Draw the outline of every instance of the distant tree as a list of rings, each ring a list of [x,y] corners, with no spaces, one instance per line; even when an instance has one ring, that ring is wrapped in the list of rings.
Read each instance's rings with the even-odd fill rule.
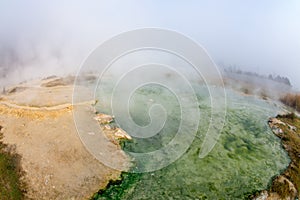
[[[286,77],[282,77],[278,75],[276,76],[271,75],[273,74],[269,74],[268,76],[257,74],[259,73],[247,71],[243,71],[239,69],[238,70],[235,66],[231,66],[227,68],[226,67],[225,72],[240,74],[241,74],[249,76],[259,77],[260,78],[272,80],[277,82],[285,84],[289,86],[291,86],[291,84],[290,80]]]
[[[270,74],[269,73],[268,79],[273,80],[273,76]]]

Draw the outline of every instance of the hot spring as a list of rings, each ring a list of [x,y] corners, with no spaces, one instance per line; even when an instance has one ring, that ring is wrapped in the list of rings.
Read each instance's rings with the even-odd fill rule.
[[[96,200],[108,198],[115,199],[243,199],[258,190],[265,189],[274,177],[287,167],[289,160],[287,154],[282,148],[279,140],[271,131],[267,124],[268,118],[276,115],[282,108],[272,101],[265,101],[253,96],[245,96],[229,89],[226,90],[227,97],[225,125],[216,144],[210,153],[203,158],[199,158],[199,154],[208,126],[211,114],[211,107],[208,89],[200,84],[193,85],[196,92],[199,105],[193,109],[200,109],[199,127],[193,142],[180,158],[166,167],[156,171],[136,174],[127,174],[119,185],[113,185],[105,191],[95,196]],[[169,143],[175,135],[180,124],[180,106],[174,94],[166,88],[150,84],[139,88],[134,92],[128,102],[130,115],[133,121],[140,126],[144,126],[150,123],[149,108],[154,104],[159,104],[165,108],[167,118],[163,127],[156,135],[148,138],[141,138],[133,137],[133,141],[125,141],[122,145],[125,152],[150,152],[161,148]],[[112,91],[109,89],[102,89],[98,97],[100,102],[97,106],[97,110],[108,114],[113,114],[109,102],[104,98]],[[145,160],[134,164],[144,169],[155,164]],[[128,124],[118,124],[121,128],[128,127]]]

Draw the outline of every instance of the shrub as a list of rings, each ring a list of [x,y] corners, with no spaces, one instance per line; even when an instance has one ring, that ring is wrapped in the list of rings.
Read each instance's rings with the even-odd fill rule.
[[[24,195],[26,191],[26,188],[25,183],[23,183],[20,179],[23,173],[23,171],[21,168],[20,162],[21,160],[21,156],[15,152],[15,146],[10,146],[2,143],[1,138],[2,138],[2,134],[0,132],[0,199],[24,199]],[[0,130],[4,127],[0,126]]]
[[[288,93],[290,94],[287,94],[284,96],[280,98],[280,101],[286,105],[291,107],[298,111],[300,111],[300,94],[294,94]]]

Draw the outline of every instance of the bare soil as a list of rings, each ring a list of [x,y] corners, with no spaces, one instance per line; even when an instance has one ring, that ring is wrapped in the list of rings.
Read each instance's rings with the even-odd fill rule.
[[[118,179],[121,172],[110,168],[101,163],[88,152],[78,136],[74,122],[72,112],[79,107],[71,104],[73,87],[67,84],[69,80],[58,79],[65,84],[56,84],[57,77],[51,77],[47,79],[32,81],[15,86],[12,88],[23,88],[20,90],[17,89],[9,93],[3,94],[0,99],[0,123],[3,127],[3,142],[9,145],[15,145],[17,153],[21,156],[21,167],[25,173],[23,178],[28,188],[25,195],[26,199],[87,199],[100,189],[105,187],[110,179]],[[84,115],[94,117],[93,109],[90,102],[82,102],[80,109],[84,108]],[[113,154],[121,166],[129,160],[125,153]],[[119,144],[106,139],[103,143],[111,143],[105,146],[111,147],[107,151],[121,150]]]

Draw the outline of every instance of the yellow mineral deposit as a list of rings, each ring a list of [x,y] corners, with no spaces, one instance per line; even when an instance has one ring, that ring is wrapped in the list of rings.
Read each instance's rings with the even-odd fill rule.
[[[47,79],[31,81],[14,86],[1,96],[0,101],[0,123],[3,127],[3,142],[9,145],[15,145],[17,153],[21,155],[21,166],[25,173],[23,178],[28,187],[26,197],[30,199],[85,199],[89,197],[100,189],[106,186],[109,180],[118,178],[121,172],[110,168],[106,166],[97,160],[88,152],[78,136],[73,118],[72,111],[77,108],[76,105],[72,105],[72,94],[73,88],[71,84],[72,78],[49,77]],[[82,102],[80,106],[85,106],[87,111],[86,115],[95,115],[91,107],[91,102]],[[109,123],[113,118],[107,115],[98,115],[94,117],[104,123]],[[121,163],[129,162],[128,157],[124,154],[116,154]],[[112,131],[125,138],[129,138],[124,131],[117,129]],[[103,142],[113,143],[112,147],[119,151],[120,147],[118,143],[108,140]]]

